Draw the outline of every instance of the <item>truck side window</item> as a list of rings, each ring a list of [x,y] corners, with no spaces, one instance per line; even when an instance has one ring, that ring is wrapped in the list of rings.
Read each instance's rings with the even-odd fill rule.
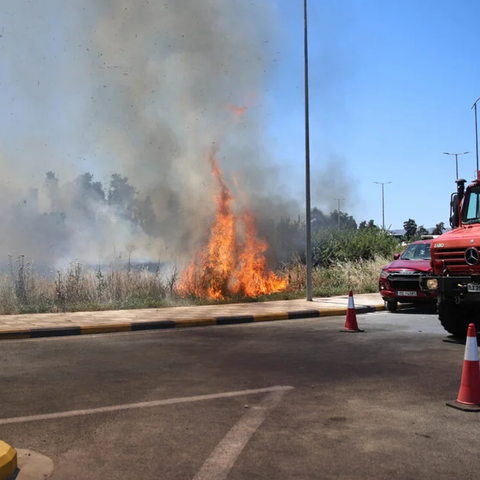
[[[479,203],[479,197],[478,193],[474,192],[471,192],[469,199],[467,213],[467,220],[471,220],[474,219],[479,218],[479,213],[478,209]]]

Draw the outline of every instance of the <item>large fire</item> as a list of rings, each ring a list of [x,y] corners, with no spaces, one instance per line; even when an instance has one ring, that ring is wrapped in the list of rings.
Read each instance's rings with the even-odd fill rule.
[[[215,217],[211,225],[211,231],[208,243],[197,255],[195,259],[182,274],[176,291],[183,296],[193,295],[200,298],[221,299],[233,294],[240,294],[251,297],[272,293],[284,290],[288,284],[287,279],[279,277],[267,269],[265,255],[268,248],[267,242],[258,238],[254,216],[249,210],[237,215],[232,209],[232,203],[236,201],[226,183],[215,156],[215,149],[209,157],[213,175],[218,186],[218,193],[213,197],[217,208]]]

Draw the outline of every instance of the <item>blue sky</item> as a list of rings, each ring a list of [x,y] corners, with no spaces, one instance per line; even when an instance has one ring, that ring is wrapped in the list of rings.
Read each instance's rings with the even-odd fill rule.
[[[443,152],[472,152],[459,158],[460,178],[473,179],[476,163],[473,103],[480,95],[480,65],[478,48],[480,43],[480,2],[473,0],[458,2],[443,0],[327,0],[310,0],[309,9],[312,190],[333,180],[322,173],[329,161],[340,162],[338,172],[343,179],[336,197],[347,199],[343,209],[354,215],[357,220],[372,219],[381,224],[381,187],[372,182],[394,182],[385,187],[385,225],[400,229],[407,218],[414,218],[418,225],[433,226],[442,220],[447,226],[450,194],[455,188],[455,157],[445,156]],[[277,0],[283,42],[276,57],[277,68],[269,83],[268,94],[271,109],[268,118],[268,130],[274,154],[280,164],[294,170],[290,180],[290,188],[303,195],[304,156],[303,65],[303,6],[300,0]]]

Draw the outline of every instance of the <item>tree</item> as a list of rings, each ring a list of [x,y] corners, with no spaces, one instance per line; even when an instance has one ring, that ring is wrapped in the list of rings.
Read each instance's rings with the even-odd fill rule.
[[[424,235],[428,235],[429,233],[429,231],[422,225],[420,226],[419,226],[416,233],[415,238],[420,239]]]
[[[142,200],[138,200],[133,204],[132,209],[133,217],[133,221],[143,229],[148,235],[153,236],[157,236],[159,233],[157,227],[157,218],[154,210],[152,201],[150,196],[148,196]]]
[[[75,179],[75,184],[77,192],[77,199],[79,203],[83,203],[88,200],[97,201],[105,201],[105,192],[102,183],[98,181],[94,182],[93,179],[93,174],[87,172],[80,175]],[[48,179],[48,173],[47,176]]]
[[[275,236],[272,245],[275,252],[275,259],[279,262],[288,262],[294,254],[305,257],[305,226],[299,214],[296,220],[292,219],[288,216],[280,218],[275,227]]]
[[[332,211],[329,215],[324,214],[322,211],[315,207],[311,211],[312,225],[312,230],[317,231],[328,228],[336,228],[340,227],[342,229],[357,229],[357,224],[354,218],[346,213],[336,210]]]
[[[314,207],[311,212],[311,216],[312,230],[314,231],[329,227],[330,225],[330,220],[322,211],[315,207]]]
[[[365,221],[365,220],[360,223],[358,228],[360,229],[358,230],[373,229],[378,229],[377,224],[376,226],[373,219],[368,221]]]
[[[330,213],[329,223],[331,227],[339,227],[343,229],[350,229],[357,230],[357,224],[355,220],[352,216],[347,214],[347,213],[336,210]]]
[[[48,171],[46,174],[45,183],[44,183],[51,206],[51,208],[54,212],[60,206],[59,191],[60,193],[59,185],[59,181],[57,175],[52,171]]]
[[[407,240],[411,240],[416,235],[417,231],[417,226],[416,222],[412,219],[408,219],[408,220],[404,222],[403,226],[405,231],[405,239]]]
[[[441,222],[437,224],[436,225],[432,232],[433,235],[441,235],[445,230],[444,222]]]
[[[92,222],[96,218],[98,205],[105,201],[105,194],[102,183],[93,181],[93,174],[87,172],[80,175],[74,180],[73,187],[73,203],[78,214]]]
[[[129,207],[133,204],[135,197],[137,193],[135,188],[131,186],[129,182],[128,177],[123,177],[118,174],[112,174],[110,182],[110,187],[108,193],[108,203],[111,205],[116,205],[125,208],[125,209]]]
[[[58,185],[58,178],[54,172],[52,171],[48,171],[46,174],[45,184],[48,188],[51,184]]]

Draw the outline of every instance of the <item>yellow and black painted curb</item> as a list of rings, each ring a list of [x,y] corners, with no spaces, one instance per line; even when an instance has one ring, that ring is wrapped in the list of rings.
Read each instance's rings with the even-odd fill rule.
[[[0,480],[7,480],[11,479],[16,472],[17,468],[17,453],[15,449],[6,443],[0,440]]]
[[[319,310],[315,309],[285,312],[281,312],[253,315],[221,316],[216,316],[187,319],[164,319],[156,321],[78,326],[22,329],[0,330],[0,340],[4,340],[38,338],[110,333],[181,328],[202,326],[231,325],[253,323],[269,321],[290,320],[331,316],[346,315],[347,308],[342,308]],[[364,306],[356,307],[356,314],[369,313],[384,310],[384,306]]]

